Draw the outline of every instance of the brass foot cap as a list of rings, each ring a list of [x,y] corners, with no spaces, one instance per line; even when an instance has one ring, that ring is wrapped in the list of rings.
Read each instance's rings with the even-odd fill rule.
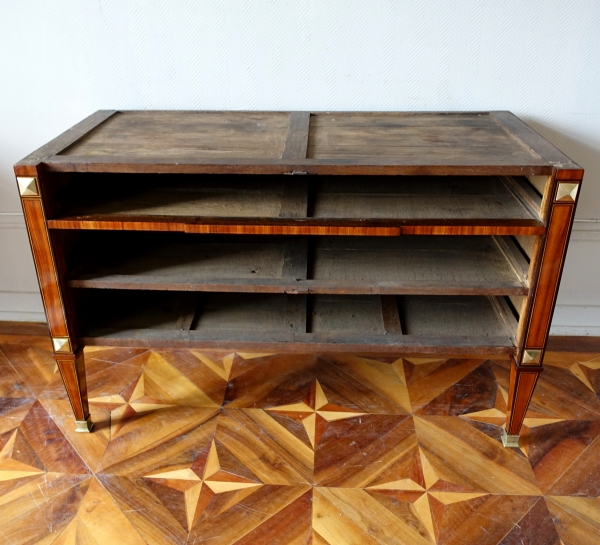
[[[504,447],[513,448],[518,448],[519,446],[519,440],[520,436],[518,435],[508,435],[505,429],[503,429],[502,432],[502,442]]]
[[[89,417],[85,420],[80,421],[78,420],[75,421],[76,426],[76,430],[74,431],[81,433],[89,433],[91,432],[94,425],[94,424],[91,420],[91,416],[87,416]]]

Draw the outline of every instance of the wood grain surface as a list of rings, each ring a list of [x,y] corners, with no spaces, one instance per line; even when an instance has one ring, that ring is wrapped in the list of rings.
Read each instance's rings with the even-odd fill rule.
[[[268,544],[480,544],[591,545],[600,541],[600,354],[549,354],[525,421],[520,449],[504,449],[499,438],[507,409],[509,365],[506,361],[389,356],[379,357],[337,353],[284,355],[236,351],[160,350],[86,347],[90,409],[97,428],[91,435],[74,433],[70,406],[62,388],[56,388],[57,376],[48,339],[0,334],[0,539],[9,544],[43,543],[87,545],[95,543],[168,544],[210,543],[247,545]]]
[[[394,294],[415,294],[528,295],[527,263],[512,241],[482,236],[440,237],[321,237],[308,240],[295,237],[250,237],[238,236],[198,237],[177,234],[96,232],[85,232],[79,243],[85,250],[74,252],[68,266],[70,273],[69,286],[83,288],[253,292],[274,293],[279,292],[361,294],[383,293]]]
[[[120,111],[93,114],[99,119],[82,128],[88,131],[51,147],[42,154],[34,154],[25,161],[44,162],[47,170],[57,172],[142,172],[290,174],[296,170],[316,174],[457,175],[551,175],[558,166],[559,179],[571,179],[575,172],[581,178],[582,169],[509,112],[432,112],[428,113],[392,112],[243,112]]]

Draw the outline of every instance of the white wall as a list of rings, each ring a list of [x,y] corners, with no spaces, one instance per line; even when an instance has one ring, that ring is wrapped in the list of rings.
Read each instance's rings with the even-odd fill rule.
[[[22,222],[11,164],[99,108],[358,110],[474,110],[507,109],[515,112],[587,169],[578,212],[576,225],[554,323],[553,333],[600,334],[600,286],[595,277],[600,268],[600,18],[600,1],[502,0],[445,1],[259,0],[222,1],[194,0],[3,0],[0,4],[0,319],[43,319],[42,310]]]

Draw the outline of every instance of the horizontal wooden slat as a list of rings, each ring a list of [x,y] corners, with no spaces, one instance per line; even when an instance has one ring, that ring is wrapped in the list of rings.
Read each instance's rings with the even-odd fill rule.
[[[290,225],[283,221],[260,225],[242,224],[238,221],[230,224],[212,224],[192,222],[119,221],[99,219],[93,221],[68,218],[57,220],[48,220],[49,229],[156,231],[204,234],[267,235],[305,235],[370,236],[427,235],[544,235],[547,229],[542,222],[534,220],[515,222],[491,222],[487,225],[478,225],[477,222],[462,221],[458,223],[428,221],[424,222],[413,221],[401,226],[385,226],[391,222],[380,222],[381,226],[359,226],[349,222],[338,221],[338,225],[330,225],[325,222],[311,221],[311,225]]]
[[[266,161],[260,158],[204,159],[192,154],[173,158],[149,158],[122,156],[117,153],[113,155],[96,157],[78,156],[54,156],[44,161],[46,170],[52,172],[92,173],[159,174],[264,174],[272,175],[291,174],[296,171],[322,175],[400,175],[417,176],[424,175],[439,176],[502,175],[506,176],[551,175],[553,171],[552,166],[544,161],[529,161],[525,163],[508,160],[491,163],[483,159],[445,161],[441,160],[434,154],[426,155],[418,162],[408,159],[403,160],[390,158],[365,157],[352,159],[309,159],[299,160],[277,159]]]
[[[451,355],[514,355],[516,351],[509,337],[462,337],[450,345],[448,337],[423,337],[412,335],[391,335],[374,337],[350,335],[338,335],[334,336],[315,334],[292,335],[288,338],[266,334],[238,334],[235,339],[224,339],[216,332],[182,331],[133,330],[126,332],[107,329],[87,332],[81,339],[85,345],[95,346],[147,347],[217,349],[257,351],[271,351],[279,353],[308,353],[332,351],[337,352],[366,353],[370,352],[395,354],[404,356],[436,354]]]
[[[240,237],[219,237],[211,239],[178,235],[107,233],[89,233],[80,243],[92,249],[87,252],[74,251],[70,266],[73,275],[69,282],[70,287],[93,288],[280,293],[351,293],[355,294],[432,293],[497,295],[528,294],[528,287],[522,270],[516,269],[510,254],[489,237],[405,237],[351,238],[345,237],[319,238],[312,241],[310,252],[305,237]]]
[[[187,302],[185,294],[158,294],[152,298],[136,293],[124,293],[119,296],[119,305],[114,304],[111,295],[88,294],[87,308],[94,308],[94,312],[90,312],[84,336],[90,345],[103,340],[109,344],[169,346],[191,346],[197,343],[213,346],[228,347],[241,343],[266,347],[297,350],[304,343],[320,349],[343,348],[347,345],[359,350],[375,347],[390,351],[404,348],[443,353],[482,350],[491,353],[513,353],[514,346],[502,322],[488,299],[479,297],[400,297],[399,304],[407,330],[406,335],[386,333],[383,326],[379,298],[372,296],[345,296],[333,295],[309,296],[312,302],[308,307],[307,333],[303,333],[298,327],[290,327],[288,317],[298,315],[304,296],[236,294],[211,294],[199,310],[194,328],[188,332],[177,329],[178,318]],[[299,303],[290,314],[290,298]]]

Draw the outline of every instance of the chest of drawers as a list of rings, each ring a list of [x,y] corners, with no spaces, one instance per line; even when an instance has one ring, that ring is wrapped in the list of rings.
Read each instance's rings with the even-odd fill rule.
[[[485,354],[511,358],[512,366],[505,444],[515,446],[529,400],[540,372],[583,170],[510,112],[422,113],[99,111],[18,163],[15,170],[55,354],[81,432],[90,430],[83,351],[84,345],[221,348],[279,351],[341,351],[410,354]]]

